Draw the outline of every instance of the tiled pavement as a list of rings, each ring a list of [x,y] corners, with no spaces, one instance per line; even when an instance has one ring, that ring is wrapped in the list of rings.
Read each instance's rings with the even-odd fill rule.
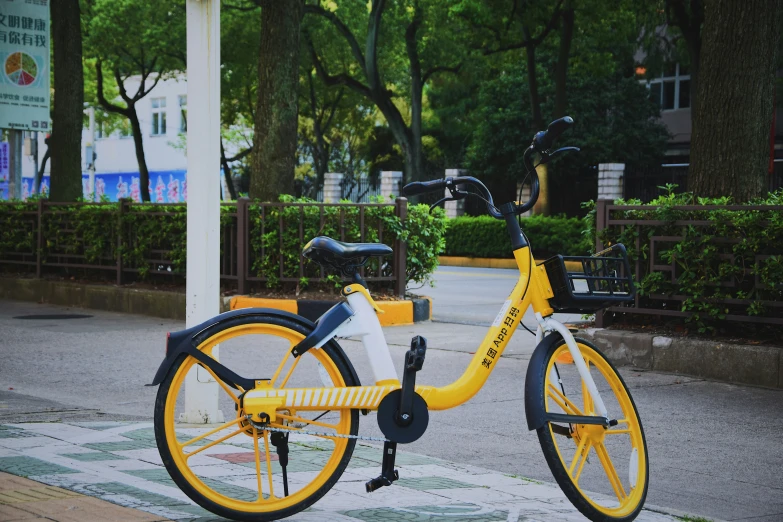
[[[44,517],[49,520],[68,521],[111,520],[124,521],[147,520],[216,521],[223,520],[194,504],[177,488],[163,467],[156,447],[151,423],[91,422],[0,424],[0,471],[34,480],[42,484],[0,476],[0,521],[27,520]],[[584,521],[556,486],[505,475],[485,469],[402,452],[398,453],[397,464],[401,478],[394,486],[368,494],[364,492],[364,482],[379,474],[381,453],[378,447],[358,444],[350,465],[337,485],[313,507],[289,519],[293,521],[410,521],[415,522],[456,521]],[[235,453],[203,457],[217,467],[242,465],[243,447],[238,445]],[[636,520],[651,522],[677,520],[674,516],[646,510]],[[218,472],[213,480],[218,486],[235,489],[243,485],[228,482]],[[119,506],[101,507],[101,502],[87,497],[95,497]],[[78,511],[71,509],[78,499]]]

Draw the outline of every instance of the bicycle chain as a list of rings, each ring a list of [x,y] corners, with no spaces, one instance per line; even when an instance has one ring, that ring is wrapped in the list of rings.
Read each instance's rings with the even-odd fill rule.
[[[259,430],[264,430],[274,432],[304,434],[308,435],[350,439],[371,441],[384,442],[391,442],[387,439],[383,438],[344,434],[319,432],[300,429],[295,429],[291,428],[287,429],[283,428],[278,428],[256,423],[252,420],[248,419],[249,423],[255,428]]]

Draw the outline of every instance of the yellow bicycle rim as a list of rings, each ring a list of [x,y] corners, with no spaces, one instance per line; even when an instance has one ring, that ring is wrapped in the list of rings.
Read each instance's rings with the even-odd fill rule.
[[[647,479],[647,457],[640,423],[634,406],[619,377],[605,359],[588,345],[577,344],[609,410],[609,415],[618,421],[617,425],[606,430],[600,425],[571,425],[573,438],[569,439],[557,434],[549,423],[549,430],[561,463],[569,478],[580,494],[593,508],[608,516],[620,518],[629,515],[636,510],[643,498]],[[576,415],[595,415],[593,404],[585,385],[579,377],[567,346],[563,343],[554,352],[548,363],[545,382],[545,407],[548,412]],[[601,469],[595,476],[604,480],[603,485],[596,482],[579,484],[588,461]],[[606,443],[611,439],[611,447],[622,446],[624,460],[614,460]],[[597,494],[593,490],[597,484],[602,486]],[[563,378],[563,384],[556,382],[559,375]],[[627,475],[626,480],[621,479],[626,469]],[[579,378],[569,380],[567,376]]]
[[[198,361],[189,356],[180,366],[174,376],[166,398],[164,418],[166,441],[176,467],[191,486],[203,497],[225,508],[245,512],[267,512],[285,509],[306,500],[315,494],[337,470],[348,444],[347,438],[323,437],[334,444],[331,455],[319,473],[300,489],[285,497],[281,488],[274,486],[272,478],[272,464],[275,448],[270,443],[268,432],[241,425],[239,419],[233,419],[204,434],[183,441],[177,437],[175,411],[178,395],[184,392],[185,377]],[[252,439],[258,488],[258,497],[251,500],[236,499],[223,494],[207,484],[209,478],[197,476],[188,461],[206,447],[211,447],[216,441],[229,443],[232,438],[248,436]],[[214,347],[237,337],[247,335],[265,335],[285,339],[293,347],[305,337],[301,334],[285,327],[269,324],[251,323],[233,327],[218,333],[206,340],[199,346],[199,350],[210,355]],[[335,387],[346,386],[345,381],[331,358],[321,349],[312,349],[298,359],[314,356],[327,373]],[[275,388],[284,388],[299,362],[295,360],[288,370],[284,370],[284,366],[290,363],[290,354],[287,350],[271,382]],[[351,411],[343,410],[337,423],[328,425],[336,434],[349,434],[351,427]],[[237,392],[223,383],[208,369],[201,367],[209,372],[236,404],[239,402]],[[322,432],[325,424],[316,422],[310,427]],[[235,434],[227,437],[215,434],[222,429]],[[288,418],[297,418],[295,412],[289,412]]]

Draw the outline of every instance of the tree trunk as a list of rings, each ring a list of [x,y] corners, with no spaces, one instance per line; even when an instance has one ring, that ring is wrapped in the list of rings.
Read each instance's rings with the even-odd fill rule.
[[[255,142],[252,155],[252,174],[250,184],[250,197],[268,201],[276,201],[281,194],[293,194],[296,159],[298,112],[299,50],[300,26],[303,10],[303,0],[267,0],[262,3],[262,21],[259,66],[259,77],[258,100],[255,122]]]
[[[221,158],[221,162],[223,169],[224,173],[224,177],[231,201],[235,201],[237,198],[236,191],[233,183],[231,170],[226,157],[223,142],[221,137],[220,144]]]
[[[50,158],[51,148],[48,143],[49,141],[47,138],[47,148],[45,152],[42,160],[35,177],[34,184],[34,190],[36,194],[40,194],[42,180],[46,165],[47,162]]]
[[[84,97],[84,87],[82,63],[82,42],[79,5],[78,0],[58,0],[50,3],[54,62],[54,89],[56,93],[53,111],[53,125],[55,130],[51,136],[52,159],[50,197],[51,201],[75,201],[82,196],[81,149],[82,117]]]
[[[409,60],[409,68],[411,91],[411,113],[410,136],[410,157],[406,159],[408,170],[407,182],[417,181],[423,178],[422,122],[423,92],[422,70],[418,52],[417,32],[422,20],[422,14],[418,3],[416,3],[414,18],[406,30],[406,49]]]
[[[783,0],[712,0],[705,8],[697,98],[699,109],[693,124],[689,178],[689,188],[695,195],[708,197],[731,196],[739,203],[764,194],[769,151],[768,144],[773,107],[774,79],[781,25],[783,25]]]
[[[575,18],[575,13],[572,4],[570,0],[566,0],[561,16],[561,32],[558,59],[555,70],[555,99],[554,118],[557,119],[566,115],[567,101],[567,90],[566,86],[568,65],[571,45],[573,38],[573,33]]]
[[[129,118],[131,125],[136,157],[139,169],[139,186],[142,202],[150,202],[149,179],[149,173],[144,152],[142,134],[138,117],[136,110],[135,103],[128,105]]]
[[[528,82],[529,86],[532,121],[532,130],[534,133],[544,129],[544,123],[541,108],[541,103],[538,88],[536,69],[536,59],[535,55],[536,47],[530,43],[526,48],[526,59]],[[527,33],[526,38],[529,42],[530,38]]]

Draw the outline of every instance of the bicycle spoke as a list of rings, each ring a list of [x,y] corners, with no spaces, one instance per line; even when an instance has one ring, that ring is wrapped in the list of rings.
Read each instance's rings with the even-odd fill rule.
[[[258,496],[257,502],[263,502],[262,483],[260,467],[260,460],[258,440],[258,430],[253,426],[253,439],[255,462],[257,480]]]
[[[273,479],[272,475],[271,462],[269,438],[269,432],[265,430],[264,433],[264,442],[266,455],[266,459],[267,469],[270,491],[270,500],[275,498],[273,486]]]
[[[219,379],[215,373],[209,368],[203,365],[199,365],[203,368],[209,373],[212,377],[231,398],[237,405],[240,402],[238,398],[233,392],[230,387],[223,382],[223,380]],[[237,385],[239,390],[243,393],[246,391]]]
[[[622,484],[609,455],[603,443],[597,443],[595,447],[596,452],[603,467],[618,499],[621,503],[627,496],[624,491]]]
[[[234,419],[227,422],[208,432],[198,436],[184,443],[180,444],[180,448],[184,448],[184,447],[199,441],[236,423],[240,421],[240,419]]]
[[[205,450],[239,434],[244,432],[246,428],[240,428],[240,429],[232,433],[220,438],[193,451],[189,453],[183,453],[187,459],[188,459],[194,455],[199,453]]]
[[[279,376],[288,359],[290,355],[290,351],[294,344],[291,343],[288,350],[284,352],[283,358],[277,369],[271,378],[269,382],[273,385]]]
[[[585,463],[587,462],[590,450],[592,447],[592,442],[588,440],[584,450],[584,455],[576,471],[576,475],[573,475],[574,483],[578,485],[578,482]]]
[[[550,393],[549,397],[553,399],[557,405],[567,413],[573,415],[584,415],[577,406],[570,401],[557,387],[550,383],[548,386],[551,390],[555,392],[555,395]]]
[[[581,441],[578,445],[573,459],[569,467],[568,471],[569,475],[573,476],[573,472],[583,453],[585,445],[588,441],[587,437],[583,437]]]
[[[605,435],[625,434],[629,434],[631,433],[631,429],[623,429],[619,430],[606,430]]]
[[[279,388],[284,388],[291,376],[298,363],[302,357],[301,356],[295,358],[293,363],[282,382],[281,383],[278,387]]]

